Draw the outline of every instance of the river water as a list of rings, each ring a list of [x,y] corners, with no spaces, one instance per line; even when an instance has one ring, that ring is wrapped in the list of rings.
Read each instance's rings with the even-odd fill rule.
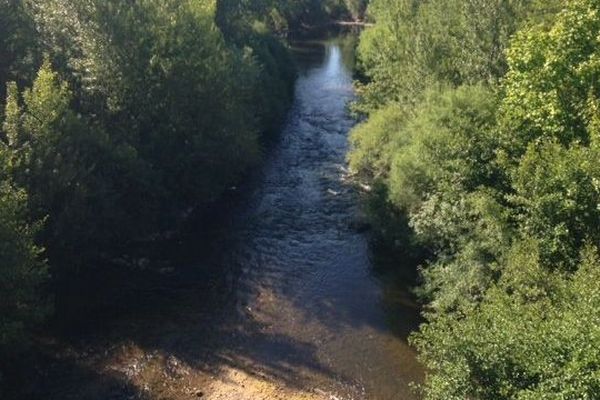
[[[345,181],[349,132],[355,123],[346,107],[354,97],[350,67],[352,46],[339,39],[322,42],[303,43],[295,48],[301,73],[295,87],[295,100],[279,141],[269,156],[265,166],[234,225],[235,236],[226,260],[240,272],[232,284],[237,297],[237,311],[241,317],[239,329],[246,332],[235,351],[258,369],[298,386],[318,388],[341,399],[400,400],[418,398],[408,385],[422,378],[422,370],[406,340],[406,335],[418,325],[418,309],[412,300],[406,285],[398,284],[397,275],[378,272],[377,258],[371,249],[367,235],[361,232],[359,194]]]
[[[232,204],[225,216],[216,216],[210,227],[198,223],[200,234],[146,251],[161,267],[132,275],[118,265],[112,268],[114,279],[102,283],[92,277],[87,284],[71,285],[72,299],[91,298],[81,310],[60,309],[54,330],[62,333],[43,339],[44,354],[39,372],[20,388],[28,393],[14,398],[75,399],[188,399],[190,387],[202,388],[230,369],[300,392],[313,392],[338,400],[410,400],[418,398],[409,385],[422,379],[423,372],[405,338],[419,326],[419,311],[410,294],[411,280],[399,265],[386,266],[385,258],[372,249],[360,207],[360,196],[345,178],[349,131],[355,124],[346,107],[354,97],[351,75],[353,40],[339,39],[298,43],[294,48],[301,73],[296,83],[294,103],[277,142],[273,144],[259,173],[232,195]],[[176,369],[183,365],[189,368],[182,372]],[[79,304],[72,300],[57,304]],[[266,398],[249,395],[243,399]]]

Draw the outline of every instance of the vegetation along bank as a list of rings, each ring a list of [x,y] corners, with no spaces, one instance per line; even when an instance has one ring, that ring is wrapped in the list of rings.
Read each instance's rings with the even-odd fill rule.
[[[600,296],[598,247],[600,243],[600,153],[599,108],[600,2],[595,0],[553,1],[445,1],[373,0],[368,10],[376,25],[363,33],[359,46],[360,98],[354,110],[367,119],[353,131],[349,162],[361,180],[373,186],[369,208],[382,236],[410,256],[423,259],[419,293],[425,305],[426,323],[411,338],[429,372],[421,389],[426,399],[591,399],[600,397]]]

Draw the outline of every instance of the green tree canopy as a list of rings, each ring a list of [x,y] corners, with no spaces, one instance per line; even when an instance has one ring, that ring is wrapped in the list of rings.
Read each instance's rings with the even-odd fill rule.
[[[0,355],[4,356],[8,353],[12,353],[25,343],[30,333],[29,329],[47,315],[49,308],[47,303],[40,295],[39,289],[41,284],[45,282],[48,277],[47,267],[43,260],[41,250],[34,242],[34,238],[39,228],[39,224],[28,222],[27,196],[24,191],[17,188],[5,181],[0,184]],[[5,153],[3,148],[0,152]]]

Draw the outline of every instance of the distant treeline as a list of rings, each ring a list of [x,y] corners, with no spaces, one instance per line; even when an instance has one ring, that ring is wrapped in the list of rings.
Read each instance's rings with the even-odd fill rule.
[[[246,15],[253,15],[251,22],[246,18],[233,18],[233,20],[247,22],[256,27],[260,26],[276,33],[283,34],[325,24],[334,20],[358,20],[363,18],[369,0],[220,0],[220,20],[232,21],[232,16]],[[244,31],[233,24],[232,29],[239,35]]]
[[[280,9],[248,1],[180,0],[0,0],[0,259],[0,357],[13,353],[26,343],[31,327],[51,313],[52,285],[45,284],[85,270],[92,270],[125,253],[131,243],[146,241],[176,227],[188,210],[215,203],[260,160],[264,142],[277,130],[291,100],[295,70],[285,45],[274,35],[271,15]]]
[[[427,399],[482,399],[591,399],[600,397],[600,87],[600,0],[529,0],[507,1],[485,0],[372,0],[368,12],[377,24],[363,33],[359,47],[360,97],[354,109],[368,119],[353,131],[350,164],[359,178],[373,186],[369,208],[383,238],[404,249],[407,256],[424,256],[419,293],[425,304],[426,322],[412,338],[429,373],[421,389]]]

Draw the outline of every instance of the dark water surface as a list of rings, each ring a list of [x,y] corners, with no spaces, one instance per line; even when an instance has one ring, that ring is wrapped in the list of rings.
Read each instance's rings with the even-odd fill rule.
[[[358,193],[345,181],[346,170],[345,157],[348,150],[348,133],[355,123],[348,113],[347,105],[354,97],[351,72],[347,64],[352,62],[352,48],[343,39],[324,42],[303,43],[296,48],[301,73],[296,85],[295,101],[278,143],[269,158],[257,185],[235,227],[236,235],[227,261],[242,271],[236,285],[239,313],[259,327],[256,335],[242,344],[241,353],[252,354],[253,360],[278,361],[274,368],[283,368],[286,379],[312,385],[324,385],[323,389],[336,392],[340,398],[360,398],[376,400],[397,400],[417,398],[409,387],[409,382],[421,380],[422,370],[415,359],[415,352],[406,344],[406,335],[418,325],[418,310],[406,289],[400,289],[395,279],[376,273],[375,257],[370,249],[367,237],[356,228],[361,220]]]

